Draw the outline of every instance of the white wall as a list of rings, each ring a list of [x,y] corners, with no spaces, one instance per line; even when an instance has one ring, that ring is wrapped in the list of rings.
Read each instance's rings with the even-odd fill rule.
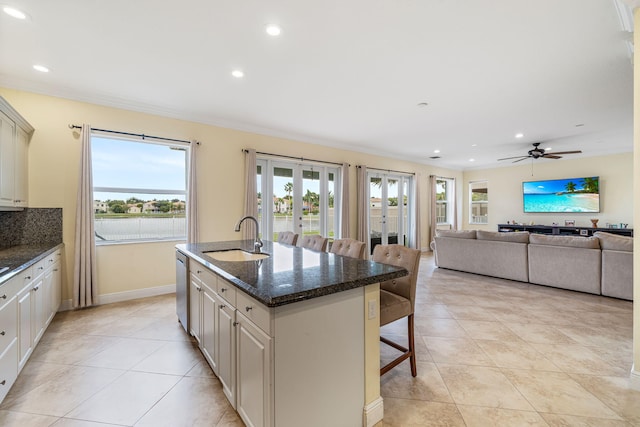
[[[474,229],[497,230],[497,224],[515,220],[517,223],[549,225],[555,223],[563,225],[565,220],[575,220],[575,226],[592,227],[591,218],[599,219],[598,227],[605,227],[606,223],[626,223],[633,228],[633,153],[598,157],[588,157],[580,159],[545,160],[539,159],[522,165],[492,169],[468,171],[464,173],[463,198],[463,229]],[[523,213],[522,182],[527,181],[600,176],[600,213],[569,213],[565,214],[551,213]],[[489,207],[488,211],[489,225],[469,224],[469,182],[488,180]]]

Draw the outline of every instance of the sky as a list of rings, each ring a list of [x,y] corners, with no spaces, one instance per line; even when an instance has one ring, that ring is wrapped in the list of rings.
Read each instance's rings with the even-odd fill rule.
[[[139,188],[153,190],[160,189],[178,191],[186,189],[185,157],[187,151],[175,150],[165,145],[127,141],[122,139],[108,138],[93,136],[92,143],[93,185],[97,187]],[[96,193],[95,198],[99,200],[114,199],[124,199],[135,196],[144,200],[150,200],[154,198],[159,200],[177,198],[183,200],[184,196],[179,194],[169,195],[132,194],[126,195],[119,193]]]

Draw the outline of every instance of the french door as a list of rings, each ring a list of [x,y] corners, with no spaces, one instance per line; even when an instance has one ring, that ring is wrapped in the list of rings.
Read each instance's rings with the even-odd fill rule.
[[[369,189],[369,228],[370,248],[372,252],[374,247],[379,244],[400,244],[406,246],[412,246],[413,224],[413,215],[414,211],[412,194],[413,176],[407,175],[369,171],[368,175]]]
[[[305,164],[279,161],[268,159],[258,159],[258,176],[257,187],[259,192],[260,216],[262,235],[264,239],[276,241],[279,232],[286,231],[291,231],[300,235],[311,234],[319,234],[325,237],[334,238],[338,229],[338,217],[335,213],[340,211],[337,203],[336,190],[341,187],[337,181],[340,174],[338,167],[329,167],[325,165]]]

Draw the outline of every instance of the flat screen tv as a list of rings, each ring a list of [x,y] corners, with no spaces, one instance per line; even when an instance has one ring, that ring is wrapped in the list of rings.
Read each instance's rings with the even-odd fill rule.
[[[525,213],[565,213],[578,212],[593,213],[600,212],[599,181],[599,177],[584,177],[582,178],[576,178],[523,182],[523,201]]]

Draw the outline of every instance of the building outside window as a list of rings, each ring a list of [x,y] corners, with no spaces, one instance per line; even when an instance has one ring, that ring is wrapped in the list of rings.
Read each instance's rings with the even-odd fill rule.
[[[121,138],[95,132],[92,135],[92,159],[94,194],[94,219],[96,239],[96,244],[105,243],[165,240],[186,240],[187,165],[188,153],[189,148],[188,144],[151,142],[147,140]]]

